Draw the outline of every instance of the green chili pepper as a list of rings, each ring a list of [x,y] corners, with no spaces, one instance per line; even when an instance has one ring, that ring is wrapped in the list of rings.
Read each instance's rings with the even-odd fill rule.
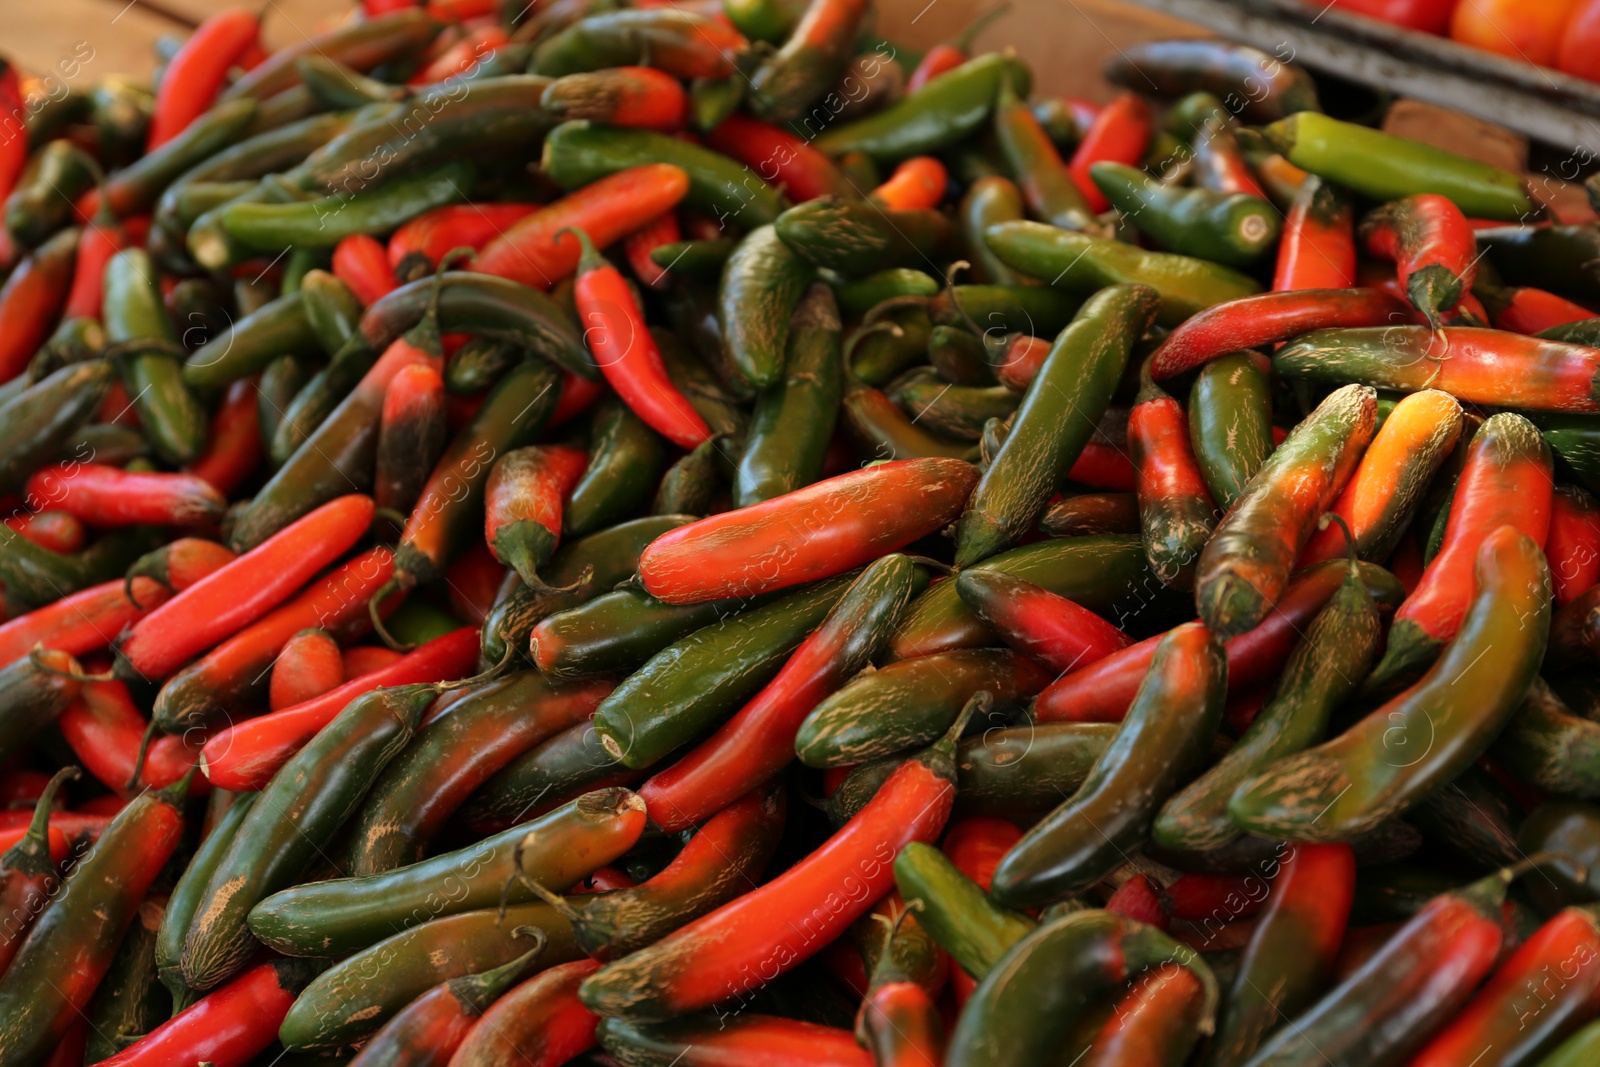
[[[1582,300],[1592,300],[1600,296],[1600,277],[1594,269],[1595,261],[1600,259],[1600,227],[1588,223],[1544,226],[1519,225],[1475,230],[1475,236],[1490,265],[1501,275],[1521,285],[1533,286]],[[1548,331],[1538,335],[1588,344],[1583,338],[1558,336]]]
[[[845,345],[844,356],[849,377],[869,385],[884,386],[897,375],[924,359],[933,326],[926,309],[917,304],[906,306],[895,300],[875,306]]]
[[[1519,175],[1433,146],[1311,112],[1301,112],[1273,123],[1260,132],[1270,144],[1294,165],[1379,202],[1425,193],[1439,194],[1453,201],[1467,216],[1514,221],[1534,218],[1539,211]]]
[[[1275,763],[1239,787],[1228,806],[1231,816],[1245,831],[1308,840],[1337,840],[1367,829],[1398,813],[1461,771],[1486,748],[1517,709],[1531,686],[1546,645],[1551,596],[1548,571],[1538,546],[1509,526],[1489,534],[1476,559],[1476,592],[1457,636],[1422,680],[1338,738]]]
[[[1301,548],[1309,539],[1322,512],[1331,505],[1348,480],[1375,429],[1375,391],[1352,384],[1330,394],[1266,460],[1225,515],[1199,558],[1195,592],[1201,616],[1212,629],[1228,637],[1252,629],[1265,617],[1282,594]]]
[[[254,952],[256,943],[247,925],[247,914],[260,900],[292,883],[354,811],[380,771],[410,740],[426,708],[440,690],[434,685],[414,685],[375,690],[354,700],[275,774],[242,822],[208,881],[184,944],[180,962],[184,983],[197,990],[211,989],[242,969]]]
[[[777,236],[804,261],[852,278],[890,267],[935,268],[952,237],[950,223],[943,214],[932,210],[887,210],[864,201],[824,195],[788,209],[776,221]]]
[[[1097,187],[1127,220],[1174,252],[1233,266],[1250,266],[1276,245],[1280,229],[1278,210],[1261,198],[1245,193],[1223,193],[1203,188],[1173,187],[1136,168],[1113,162],[1100,162],[1091,166],[1091,176]]]
[[[1275,447],[1272,432],[1270,383],[1259,356],[1241,351],[1204,364],[1192,385],[1187,405],[1191,445],[1212,498],[1223,511],[1229,509]]]
[[[448,355],[443,376],[446,387],[450,392],[461,395],[470,395],[480,393],[487,389],[508,369],[521,359],[522,355],[513,344],[499,339],[484,337],[473,337],[452,354]]]
[[[715,601],[692,605],[668,605],[629,585],[548,615],[531,630],[531,654],[536,666],[546,675],[560,679],[632,671],[672,643],[738,610],[741,602]]]
[[[927,357],[937,375],[947,383],[967,389],[995,385],[995,376],[990,364],[990,352],[985,338],[970,327],[940,324],[930,330]],[[992,412],[976,422],[976,432],[980,434],[982,423],[990,417],[1004,417],[1014,410],[1014,403],[1007,403],[1003,412]],[[979,403],[979,398],[968,395],[963,400],[967,404]],[[976,418],[976,412],[968,411],[966,419]]]
[[[956,143],[978,131],[988,120],[1002,80],[1008,73],[1018,94],[1025,96],[1029,87],[1026,69],[1011,56],[992,53],[976,57],[959,67],[929,81],[923,88],[864,118],[825,130],[814,141],[815,148],[835,157],[858,150],[880,163],[892,163],[911,156],[928,154]],[[798,132],[807,137],[814,133],[807,120]]]
[[[1098,226],[1093,211],[1060,156],[1056,147],[1029,107],[1014,90],[1009,79],[1003,79],[994,113],[994,134],[1006,166],[1020,189],[1020,195],[1036,216],[1053,225],[1067,229],[1086,230]],[[1013,218],[1023,217],[1019,211]],[[983,229],[975,231],[981,237]]]
[[[790,321],[811,280],[812,270],[772,226],[758,226],[744,238],[724,265],[718,294],[719,318],[729,357],[735,369],[752,386],[759,389],[769,388],[782,380]]]
[[[957,811],[964,815],[1003,817],[1023,823],[1039,819],[1080,788],[1117,731],[1116,723],[1049,723],[986,730],[961,742],[957,754]]]
[[[241,138],[257,113],[257,104],[250,100],[230,100],[218,104],[192,122],[184,131],[126,167],[108,176],[102,191],[103,201],[116,216],[121,217],[142,213],[153,207],[164,190],[186,172]]]
[[[840,325],[832,293],[826,286],[813,284],[799,304],[790,323],[783,379],[758,395],[738,471],[734,506],[743,507],[799,489],[820,479],[842,396],[843,372],[840,351]]]
[[[23,248],[35,247],[72,221],[75,201],[95,184],[98,166],[88,154],[68,140],[55,140],[44,146],[30,161],[28,170],[5,202],[5,229],[13,241]]]
[[[205,411],[184,384],[176,334],[162,303],[156,268],[145,251],[135,248],[117,252],[107,264],[103,300],[103,320],[109,342],[133,342],[122,364],[122,381],[139,414],[142,427],[157,454],[168,463],[179,464],[194,460],[206,445],[208,426]]]
[[[715,217],[719,223],[733,222],[751,229],[774,221],[782,210],[782,196],[749,168],[711,150],[665,134],[639,129],[610,127],[583,119],[560,124],[545,137],[541,167],[546,175],[567,190],[576,189],[615,172],[649,162],[668,162],[683,168],[689,176],[690,184],[685,204]]]
[[[1600,492],[1600,419],[1582,416],[1541,413],[1530,413],[1529,417],[1539,429],[1542,435],[1567,470],[1571,471],[1577,480],[1592,491]],[[1463,433],[1463,441],[1472,435]]]
[[[975,441],[981,437],[984,424],[991,418],[1006,419],[1018,408],[1020,397],[1001,386],[952,385],[931,368],[917,368],[903,375],[888,387],[887,394],[913,421],[942,436],[956,440]]]
[[[109,361],[95,359],[63,366],[32,386],[23,381],[24,388],[0,405],[0,439],[6,443],[0,454],[0,492],[20,491],[30,474],[61,454],[65,443],[95,414],[117,373]],[[51,595],[39,603],[53,599]]]
[[[182,1011],[198,999],[199,994],[184,982],[180,964],[183,946],[210,879],[258,796],[255,792],[239,796],[202,841],[169,894],[157,935],[153,961],[159,977],[171,994],[174,1014]]]
[[[667,464],[667,442],[613,396],[607,396],[595,408],[589,466],[570,494],[562,514],[565,537],[583,536],[623,520],[646,507]]]
[[[571,726],[517,758],[483,784],[460,809],[458,821],[476,833],[491,832],[548,811],[593,790],[637,783],[646,772],[626,768],[608,753],[592,723],[586,722]]]
[[[1470,863],[1485,867],[1506,866],[1516,863],[1521,857],[1516,844],[1516,830],[1524,811],[1503,787],[1485,771],[1473,765],[1407,812],[1406,819],[1420,829],[1429,841],[1437,842]],[[1585,756],[1583,740],[1579,739],[1573,751],[1576,761]],[[1525,706],[1537,696],[1531,691]],[[1524,717],[1525,712],[1519,711],[1518,718]]]
[[[957,528],[957,567],[975,564],[1016,542],[1029,531],[1093,433],[1121,377],[1135,341],[1150,326],[1159,299],[1156,291],[1144,285],[1115,285],[1087,301],[1072,324],[1061,333],[1018,408],[1006,440],[975,489]]]
[[[994,873],[992,891],[997,901],[1017,906],[1044,904],[1077,893],[1103,878],[1123,862],[1126,854],[1144,841],[1159,810],[1204,760],[1219,724],[1226,695],[1226,656],[1217,637],[1199,625],[1187,624],[1168,633],[1157,646],[1151,666],[1118,731],[1075,794],[1032,829],[1007,854]]]
[[[1267,53],[1248,46],[1220,40],[1180,39],[1145,42],[1119,50],[1117,55],[1108,59],[1105,74],[1108,80],[1141,92],[1168,98],[1204,91],[1219,97],[1229,113],[1242,114],[1252,121],[1273,121],[1291,113],[1320,111],[1315,83],[1306,71]]]
[[[922,906],[917,912],[918,921],[968,974],[981,981],[1005,953],[1038,925],[1031,918],[995,904],[980,886],[965,875],[935,847],[914,841],[903,848],[894,863],[896,883],[908,906],[919,900]]]
[[[444,24],[421,10],[404,9],[339,26],[276,51],[223,92],[223,99],[247,97],[266,99],[298,85],[300,80],[297,62],[301,56],[314,53],[361,71],[366,71],[399,58],[420,54],[443,29]]]
[[[847,391],[842,402],[846,425],[851,434],[874,460],[888,460],[931,457],[940,457],[976,460],[978,450],[967,442],[948,441],[934,436],[914,423],[883,392],[856,382]]]
[[[702,516],[709,514],[724,482],[723,473],[728,464],[724,456],[730,442],[711,436],[671,465],[663,476],[650,508],[650,514],[684,513]]]
[[[685,396],[715,434],[719,436],[742,438],[747,431],[751,416],[732,391],[726,388],[717,372],[698,356],[685,341],[672,331],[659,327],[651,327],[651,335],[661,353],[669,378],[677,389]]]
[[[594,726],[610,756],[630,768],[648,767],[727,716],[774,675],[794,648],[819,624],[848,586],[853,574],[819,582],[766,605],[711,624],[664,648],[625,680],[595,711]]]
[[[776,44],[783,42],[797,25],[807,6],[807,0],[731,0],[724,7],[724,13],[735,26],[749,38]]]
[[[990,227],[984,236],[992,251],[1013,268],[1082,296],[1112,285],[1138,283],[1154,288],[1161,295],[1157,323],[1172,327],[1205,308],[1261,291],[1254,280],[1230,268],[1186,256],[1146,251],[1115,241],[1067,231],[1034,222],[1005,222]]]
[[[1228,814],[1228,803],[1238,785],[1272,763],[1320,742],[1332,715],[1355,693],[1374,661],[1382,634],[1380,612],[1357,567],[1352,546],[1350,574],[1314,619],[1284,666],[1272,696],[1237,742],[1218,763],[1168,801],[1153,823],[1152,836],[1161,847],[1203,851],[1225,844],[1240,834]]]
[[[678,241],[656,247],[650,251],[651,261],[670,274],[705,281],[713,281],[720,277],[725,264],[740,242],[732,238],[709,239]]]
[[[29,608],[41,607],[88,586],[120,577],[128,565],[153,546],[153,530],[137,527],[113,532],[97,539],[92,545],[75,554],[61,554],[39,546],[8,527],[0,528],[0,582],[8,603]]]
[[[311,329],[303,296],[296,292],[278,298],[254,313],[243,318],[190,354],[183,371],[184,384],[197,388],[218,387],[262,370],[277,357],[313,354],[319,350],[317,336]]]
[[[866,0],[812,1],[781,46],[761,63],[750,76],[748,93],[750,109],[761,120],[786,123],[800,118],[815,101],[838,83],[856,50],[856,33],[868,8]]]
[[[884,300],[906,296],[933,297],[940,291],[941,285],[936,279],[920,270],[909,268],[890,268],[841,283],[835,291],[840,309],[846,317],[855,318],[864,315]]]

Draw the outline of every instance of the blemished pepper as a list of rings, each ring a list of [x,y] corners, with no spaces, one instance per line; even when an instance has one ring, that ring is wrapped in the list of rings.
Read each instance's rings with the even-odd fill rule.
[[[1171,251],[1233,266],[1249,266],[1261,258],[1277,241],[1280,229],[1279,214],[1265,199],[1246,193],[1223,193],[1201,188],[1173,188],[1133,167],[1113,162],[1099,162],[1090,167],[1093,181],[1122,216]]]
[[[1101,998],[1117,996],[1131,977],[1145,970],[1176,966],[1192,973],[1204,988],[1197,1029],[1208,1030],[1213,1023],[1218,999],[1217,980],[1199,954],[1154,928],[1107,911],[1083,910],[1055,916],[1039,925],[1011,947],[972,994],[951,1037],[946,1062],[953,1067],[1017,1067],[1049,1061],[1077,1020]]]
[[[1436,328],[1442,315],[1453,309],[1472,288],[1476,275],[1478,252],[1472,230],[1461,210],[1447,198],[1433,194],[1423,194],[1392,201],[1366,216],[1359,232],[1368,253],[1395,261],[1396,279],[1415,308]]]
[[[1225,266],[1175,254],[1146,251],[1117,241],[1062,230],[1036,222],[1021,221],[992,224],[985,232],[985,241],[1004,263],[1021,272],[1078,295],[1087,295],[1113,285],[1140,284],[1154,288],[1160,296],[1157,323],[1173,327],[1208,307],[1257,293],[1260,287],[1252,278]]]
[[[800,258],[813,266],[830,269],[851,278],[886,268],[903,267],[935,270],[952,238],[952,228],[943,214],[931,209],[888,210],[866,201],[827,196],[805,202],[785,211],[775,222],[777,236]]]
[[[1122,852],[1145,841],[1158,810],[1203,759],[1220,722],[1226,691],[1226,660],[1220,640],[1202,626],[1188,623],[1162,638],[1145,679],[1118,732],[1076,793],[1026,834],[995,870],[992,892],[998,901],[1014,906],[1031,906],[1057,901],[1093,885],[1122,862]]]
[[[466,1035],[450,1062],[457,1067],[491,1067],[512,1061],[526,1067],[559,1067],[594,1046],[598,1018],[577,1000],[578,985],[601,965],[597,960],[584,959],[548,968],[505,993],[486,1009],[478,1024]]]
[[[582,19],[542,41],[535,53],[532,68],[543,74],[557,77],[578,72],[645,63],[682,78],[725,77],[734,73],[734,57],[746,44],[730,23],[696,11],[654,8],[599,12]]]
[[[1455,776],[1486,749],[1521,703],[1533,681],[1545,648],[1551,600],[1548,571],[1537,544],[1514,527],[1502,526],[1487,535],[1476,552],[1475,592],[1456,637],[1422,680],[1336,738],[1316,748],[1277,761],[1241,785],[1229,802],[1229,814],[1242,829],[1267,836],[1319,841],[1338,840],[1368,830]]]
[[[1081,230],[1094,228],[1096,221],[1089,205],[1055,146],[1027,104],[1019,98],[1009,78],[1004,78],[994,112],[994,133],[1002,156],[1015,181],[1023,200],[1035,216],[1059,227]],[[1010,217],[1021,218],[1020,212]]]
[[[1202,618],[1222,635],[1233,636],[1255,627],[1284,593],[1296,557],[1314,530],[1316,521],[1342,490],[1374,432],[1376,400],[1373,390],[1349,385],[1326,398],[1265,461],[1230,508],[1200,556],[1196,580],[1197,601]]]
[[[812,104],[838,81],[854,51],[854,40],[867,8],[866,0],[812,0],[782,45],[750,74],[747,94],[749,106],[758,119],[775,122],[788,122],[800,118]]]
[[[1529,421],[1513,413],[1500,413],[1484,421],[1466,447],[1465,460],[1447,509],[1442,512],[1443,540],[1415,588],[1397,612],[1384,655],[1367,684],[1368,691],[1379,691],[1415,677],[1457,633],[1474,593],[1470,576],[1482,542],[1502,524],[1511,524],[1542,545],[1548,536],[1552,501],[1551,460],[1547,445]]]
[[[982,475],[957,526],[956,566],[973,565],[1016,543],[1030,529],[1090,439],[1119,382],[1135,341],[1150,326],[1159,298],[1155,290],[1143,285],[1118,285],[1102,291],[1085,303],[1075,319],[1056,339],[1050,355],[1025,394],[1005,442]],[[1069,397],[1069,410],[1061,410]]]
[[[1210,534],[1217,515],[1198,458],[1191,449],[1191,433],[1185,409],[1152,380],[1148,360],[1140,370],[1140,387],[1128,417],[1129,448],[1139,476],[1137,494],[1144,545],[1150,569],[1163,583],[1178,589],[1192,586],[1194,566]]]
[[[1272,402],[1265,358],[1247,351],[1222,356],[1202,365],[1190,389],[1187,410],[1189,442],[1205,486],[1216,505],[1224,511],[1232,505],[1275,447],[1271,423]]]

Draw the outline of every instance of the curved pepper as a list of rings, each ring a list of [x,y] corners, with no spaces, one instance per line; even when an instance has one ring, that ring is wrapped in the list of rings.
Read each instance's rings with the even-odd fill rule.
[[[1445,197],[1432,194],[1420,194],[1392,201],[1365,217],[1359,232],[1368,253],[1395,261],[1397,281],[1404,288],[1411,303],[1437,328],[1442,314],[1451,310],[1471,289],[1476,276],[1477,250],[1472,229],[1459,208]]]

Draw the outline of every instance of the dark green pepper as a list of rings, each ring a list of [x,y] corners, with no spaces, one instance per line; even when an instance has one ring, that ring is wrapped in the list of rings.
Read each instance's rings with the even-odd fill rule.
[[[1203,188],[1172,187],[1136,168],[1113,162],[1099,162],[1091,167],[1092,180],[1123,217],[1173,252],[1242,268],[1254,264],[1276,244],[1280,230],[1280,215],[1270,203],[1248,193],[1223,193]]]
[[[607,396],[595,409],[588,467],[570,494],[563,511],[563,534],[568,537],[584,536],[636,514],[647,506],[667,465],[667,442],[614,396]]]
[[[764,389],[777,384],[783,378],[790,321],[814,273],[772,226],[760,226],[749,232],[723,266],[718,296],[719,319],[729,358],[737,371],[753,388]]]

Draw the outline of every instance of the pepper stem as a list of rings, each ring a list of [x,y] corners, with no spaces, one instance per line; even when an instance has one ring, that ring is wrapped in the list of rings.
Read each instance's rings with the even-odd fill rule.
[[[29,663],[37,670],[48,675],[65,678],[85,684],[92,683],[109,682],[117,679],[113,670],[98,674],[89,674],[53,667],[42,660],[41,653],[48,651],[40,642],[35,644],[28,654]]]
[[[1318,520],[1318,529],[1326,529],[1330,523],[1336,523],[1341,529],[1345,539],[1350,568],[1353,573],[1357,572],[1359,564],[1356,540],[1353,535],[1346,520],[1335,512],[1324,512]]]
[[[411,651],[413,646],[399,641],[386,628],[380,613],[380,604],[397,590],[401,589],[404,583],[398,575],[390,579],[373,595],[368,604],[369,618],[374,631],[389,649],[402,653]]]
[[[46,784],[36,802],[29,827],[25,835],[0,858],[0,869],[16,870],[31,875],[41,876],[55,872],[55,864],[50,854],[48,838],[48,820],[55,796],[64,781],[80,779],[82,773],[76,765],[70,765],[60,769]]]
[[[138,789],[138,785],[156,729],[156,725],[153,719],[147,725],[142,735],[130,779],[125,785],[125,789],[132,790]]]
[[[572,235],[580,244],[580,256],[577,267],[577,275],[582,275],[610,265],[598,251],[586,231],[578,226],[560,228],[553,236],[552,240],[558,239],[564,235]]]

